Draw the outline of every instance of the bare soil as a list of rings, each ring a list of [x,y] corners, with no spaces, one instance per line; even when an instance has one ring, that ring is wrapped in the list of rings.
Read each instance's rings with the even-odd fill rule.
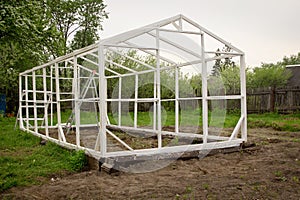
[[[184,160],[178,160],[158,171],[140,174],[118,173],[112,175],[94,170],[86,171],[81,173],[65,175],[54,175],[47,178],[42,185],[20,188],[21,187],[13,188],[0,195],[4,199],[300,199],[300,132],[288,133],[290,132],[280,132],[269,129],[250,129],[248,134],[249,140],[250,147],[238,152],[208,156],[201,159]]]

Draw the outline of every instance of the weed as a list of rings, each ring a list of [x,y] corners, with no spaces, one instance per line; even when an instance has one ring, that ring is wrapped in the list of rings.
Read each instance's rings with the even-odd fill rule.
[[[206,191],[207,190],[209,189],[209,184],[205,183],[204,182],[203,187]]]
[[[292,181],[296,182],[294,183],[299,183],[299,178],[295,176],[293,176],[292,179]]]
[[[280,171],[277,171],[274,173],[276,177],[280,177],[284,174]]]
[[[283,173],[281,171],[277,171],[274,173],[276,177],[276,180],[283,181],[283,182],[287,181],[287,179],[284,175],[283,177]]]
[[[187,186],[186,189],[186,193],[190,193],[188,194],[192,193],[192,189],[193,190],[191,186]]]

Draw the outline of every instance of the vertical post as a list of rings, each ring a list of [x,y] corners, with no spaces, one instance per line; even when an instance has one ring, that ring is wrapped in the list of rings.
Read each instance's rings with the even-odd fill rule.
[[[38,131],[38,125],[37,116],[38,118],[37,113],[37,105],[36,90],[36,80],[35,71],[33,71],[32,74],[32,78],[33,94],[33,101],[34,107],[33,105],[34,109],[34,129],[37,134]]]
[[[79,68],[77,64],[77,84],[78,100],[81,101],[79,100],[83,98],[82,95],[81,90],[83,90],[86,88],[81,88],[81,75],[84,73],[81,73],[80,66]],[[79,127],[80,127],[81,111],[80,107],[79,107],[77,115],[79,122]],[[79,105],[82,103],[78,102],[78,106]]]
[[[28,96],[28,76],[26,73],[25,78],[25,93],[26,109],[26,130],[29,130],[29,108],[28,99],[29,101]]]
[[[51,121],[50,123],[52,128],[53,126],[53,65],[51,65],[50,68],[50,104],[51,102],[50,109]]]
[[[158,148],[161,148],[162,146],[162,135],[161,130],[162,132],[161,117],[161,88],[160,71],[160,52],[159,35],[159,31],[160,30],[156,29],[156,66],[156,82],[157,88],[156,86],[157,92],[157,129],[158,136],[157,134],[158,140]]]
[[[43,68],[43,85],[44,101],[44,118],[45,132],[47,137],[49,137],[48,122],[48,105],[49,103],[47,98],[48,98],[47,96],[48,92],[47,94],[47,89],[46,72],[46,68]]]
[[[118,107],[118,126],[121,126],[122,108],[121,102],[122,96],[122,77],[119,77],[119,91],[117,92],[119,92],[118,96],[119,94]]]
[[[137,128],[137,119],[138,115],[137,117],[138,113],[138,101],[137,103],[138,95],[138,76],[136,73],[135,78],[135,95],[134,110],[134,128]]]
[[[107,107],[106,103],[107,97],[107,91],[105,75],[105,63],[104,46],[100,45],[99,44],[98,53],[99,61],[98,65],[99,75],[99,87],[100,105],[100,109],[99,107],[100,113],[100,127],[97,141],[101,140],[100,141],[100,149],[101,157],[105,155],[107,151],[107,145],[106,130],[107,120],[106,122]]]
[[[201,37],[201,50],[202,68],[202,111],[203,129],[203,144],[205,144],[207,143],[208,131],[208,101],[207,96],[208,98],[207,85],[207,68],[205,58],[205,50],[204,35],[202,32]]]
[[[153,109],[153,130],[156,131],[156,125],[157,123],[156,124],[157,120],[156,116],[157,100],[156,102],[157,96],[157,92],[156,92],[157,90],[156,79],[157,81],[156,72],[154,72],[154,81],[153,79],[154,83],[154,90],[153,88],[154,92],[154,96]]]
[[[179,113],[180,115],[179,110],[179,68],[177,67],[174,69],[176,70],[175,73],[175,133],[178,133],[179,131]]]
[[[183,20],[181,15],[179,21],[179,27],[181,32],[183,29],[183,22],[182,24]]]
[[[22,129],[24,128],[22,116],[22,103],[23,99],[22,84],[22,77],[23,76],[19,75],[19,116],[16,117],[19,117],[19,128]]]
[[[74,56],[73,67],[74,68],[73,73],[73,80],[74,86],[73,84],[74,92],[74,113],[73,113],[75,116],[76,136],[76,145],[79,146],[80,146],[80,115],[79,98],[80,92],[78,86],[78,73],[77,58],[78,57]],[[69,125],[72,126],[72,124]]]
[[[241,96],[241,115],[244,116],[244,119],[241,125],[241,131],[242,139],[245,141],[247,141],[247,107],[246,90],[246,67],[245,60],[245,56],[243,53],[240,58],[240,72]]]
[[[61,117],[60,100],[60,94],[59,73],[58,63],[55,63],[55,76],[56,92],[57,110],[57,121],[58,133],[59,131],[59,129],[61,125]],[[60,141],[62,141],[62,138],[60,132],[58,135],[59,142]]]

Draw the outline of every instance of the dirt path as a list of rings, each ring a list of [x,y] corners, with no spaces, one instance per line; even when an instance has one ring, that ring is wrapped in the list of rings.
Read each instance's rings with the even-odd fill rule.
[[[51,177],[48,182],[40,186],[35,186],[23,188],[13,188],[1,196],[5,198],[20,199],[300,199],[300,132],[295,133],[277,132],[270,129],[253,129],[249,131],[249,141],[257,143],[255,147],[249,148],[241,152],[237,152],[228,154],[219,154],[203,158],[184,161],[178,160],[167,167],[155,172],[140,174],[129,174],[121,173],[118,175],[110,175],[94,171],[84,172],[63,177]]]

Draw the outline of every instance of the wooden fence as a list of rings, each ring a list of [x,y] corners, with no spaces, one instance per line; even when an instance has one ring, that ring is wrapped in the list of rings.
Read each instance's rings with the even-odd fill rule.
[[[275,95],[274,99],[275,107],[275,111],[282,113],[286,113],[298,111],[300,110],[300,88],[299,86],[297,87],[289,87],[279,88],[275,90]],[[249,90],[247,92],[247,105],[248,113],[259,113],[266,112],[270,111],[271,107],[271,90],[268,88],[261,88],[263,89]]]
[[[293,112],[300,111],[300,86],[296,87],[291,87],[279,88],[275,90],[275,95],[274,99],[275,111],[282,113],[289,113]],[[247,109],[248,113],[260,113],[267,112],[271,111],[271,88],[262,88],[260,89],[254,89],[256,90],[248,89],[247,92]],[[225,108],[230,111],[240,110],[240,100],[220,100],[218,101],[209,101],[209,109],[219,108],[221,109]],[[187,109],[193,110],[197,109],[201,109],[202,105],[201,100],[191,100],[187,101],[180,101],[180,109],[186,110]],[[138,103],[138,111],[145,112],[152,111],[153,107],[153,103]],[[127,103],[122,103],[122,112],[133,112],[134,108],[134,102]],[[175,104],[174,100],[169,102],[162,102],[162,106],[167,110],[174,110]],[[95,110],[94,104],[90,103],[82,106],[84,110]],[[110,102],[108,104],[108,111],[111,112],[113,107],[117,109],[116,103],[112,106]],[[236,94],[235,92],[226,91],[226,95]],[[72,108],[71,103],[70,103],[64,107],[67,108]],[[221,91],[222,95],[225,91]]]

